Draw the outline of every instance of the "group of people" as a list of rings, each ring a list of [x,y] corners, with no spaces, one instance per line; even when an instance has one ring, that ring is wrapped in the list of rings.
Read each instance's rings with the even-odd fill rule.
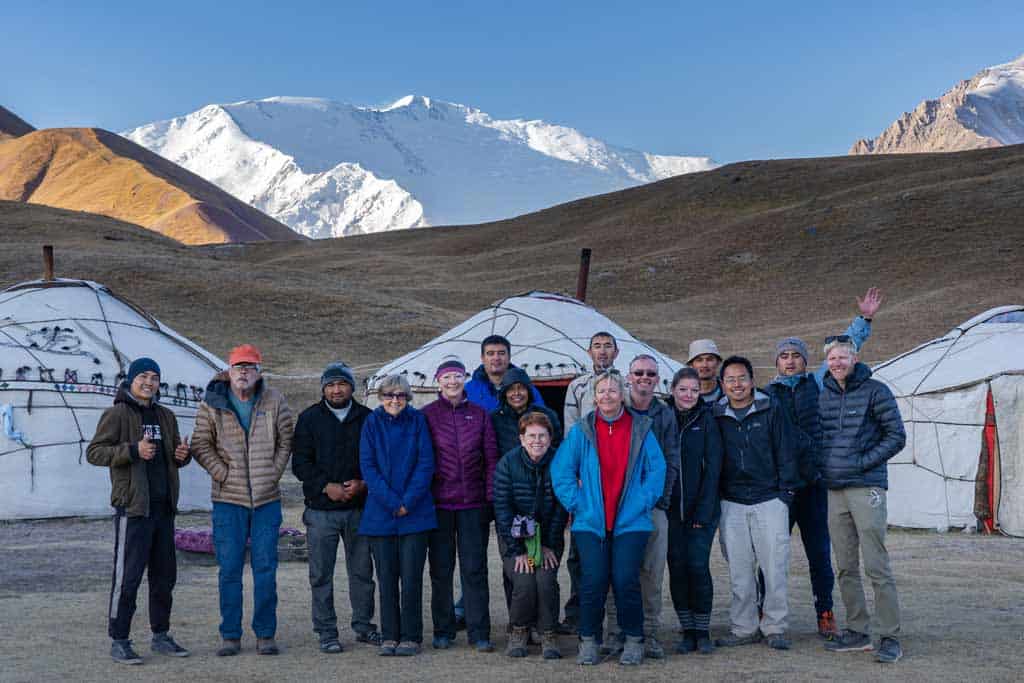
[[[643,353],[617,371],[618,343],[613,335],[599,330],[588,341],[592,369],[569,384],[562,417],[547,407],[526,372],[511,364],[511,343],[497,334],[482,340],[480,365],[471,375],[458,357],[446,358],[434,372],[439,396],[420,410],[412,406],[412,389],[403,375],[388,375],[378,386],[379,407],[371,410],[354,399],[356,380],[349,366],[333,362],[321,373],[321,399],[294,419],[282,395],[262,379],[260,350],[245,344],[231,351],[228,369],[209,382],[190,443],[180,437],[173,413],[158,404],[159,367],[151,358],[136,359],[88,449],[88,462],[110,468],[116,535],[109,617],[112,658],[120,663],[142,663],[128,636],[143,571],[148,568],[153,652],[179,656],[190,654],[168,634],[175,569],[173,533],[179,470],[194,458],[212,479],[214,545],[219,569],[220,657],[241,652],[243,563],[248,548],[253,573],[253,627],[258,654],[276,655],[277,545],[282,516],[279,482],[289,462],[304,491],[313,627],[322,653],[342,652],[332,587],[339,543],[344,546],[355,641],[375,645],[382,656],[415,656],[423,646],[423,573],[429,563],[433,649],[453,647],[461,608],[469,643],[479,652],[493,652],[487,555],[493,521],[509,623],[506,655],[523,658],[535,643],[545,659],[561,658],[558,634],[578,635],[577,664],[592,665],[614,655],[624,666],[667,655],[659,639],[665,568],[682,638],[674,649],[681,654],[764,642],[776,650],[790,649],[787,590],[792,526],[798,525],[809,566],[819,633],[831,652],[875,650],[879,662],[895,662],[902,656],[898,599],[886,547],[886,461],[902,449],[906,437],[894,397],[857,358],[882,299],[874,287],[858,302],[860,314],[843,334],[825,338],[823,365],[811,372],[808,345],[793,336],[776,343],[776,376],[757,390],[752,363],[742,356],[723,357],[712,339],[693,341],[686,366],[675,372],[662,399],[659,361]],[[709,630],[713,596],[710,555],[716,530],[730,572],[730,633],[714,641]],[[848,626],[840,632],[833,616],[833,551]],[[567,526],[570,594],[561,623],[558,574],[565,554]],[[860,564],[874,587],[875,615],[867,613]],[[457,604],[453,587],[457,565],[463,594]],[[381,628],[374,624],[375,576]]]

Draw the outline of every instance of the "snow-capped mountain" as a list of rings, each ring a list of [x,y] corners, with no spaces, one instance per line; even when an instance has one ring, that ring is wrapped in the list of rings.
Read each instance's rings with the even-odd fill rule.
[[[660,156],[613,146],[566,127],[535,120],[496,120],[475,108],[409,95],[384,108],[360,107],[322,99],[282,97],[205,107],[184,117],[148,124],[121,134],[125,137],[190,170],[305,235],[318,239],[433,225],[472,224],[511,217],[586,196],[594,195],[716,166],[708,157]]]
[[[1011,62],[986,68],[968,80],[961,81],[938,99],[923,101],[913,112],[905,113],[877,138],[859,140],[851,147],[850,154],[894,153],[954,151],[1024,143],[1024,55]]]

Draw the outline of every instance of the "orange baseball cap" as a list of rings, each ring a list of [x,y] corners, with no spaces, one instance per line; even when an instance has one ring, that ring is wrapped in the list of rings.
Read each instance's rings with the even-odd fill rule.
[[[262,364],[262,359],[261,353],[258,348],[250,344],[243,344],[232,349],[228,360],[229,366],[233,366],[237,364],[243,363]]]

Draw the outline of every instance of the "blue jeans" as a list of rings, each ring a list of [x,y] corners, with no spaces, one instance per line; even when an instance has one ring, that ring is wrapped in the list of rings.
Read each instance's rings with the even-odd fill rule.
[[[619,632],[627,636],[643,637],[643,608],[639,575],[650,532],[634,532],[601,538],[595,534],[587,532],[574,532],[572,536],[578,550],[582,571],[580,576],[579,635],[583,637],[599,637],[604,615],[604,607],[609,585],[613,589],[617,614]]]
[[[213,502],[214,545],[219,569],[218,583],[221,618],[220,633],[224,640],[239,640],[242,635],[242,577],[247,541],[251,543],[250,557],[254,588],[254,610],[252,628],[258,638],[274,638],[276,631],[276,612],[277,600],[276,575],[278,560],[277,549],[282,516],[280,501],[275,501],[254,509],[229,503]]]

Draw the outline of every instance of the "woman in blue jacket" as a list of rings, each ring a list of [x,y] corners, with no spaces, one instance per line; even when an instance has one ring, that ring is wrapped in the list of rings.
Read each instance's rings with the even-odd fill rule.
[[[603,608],[610,583],[614,592],[619,629],[626,637],[620,664],[639,665],[643,658],[643,615],[639,573],[649,535],[653,528],[651,513],[664,490],[665,462],[648,417],[625,410],[625,388],[622,376],[615,370],[598,375],[594,384],[595,410],[574,426],[559,448],[551,466],[551,476],[556,496],[573,518],[572,532],[585,572],[581,575],[579,633],[581,638],[577,663],[590,665],[599,663],[598,639]]]
[[[412,390],[403,376],[393,375],[384,379],[379,389],[380,406],[366,418],[360,438],[360,465],[367,488],[367,498],[358,533],[369,537],[379,585],[382,638],[379,654],[383,656],[411,656],[420,652],[423,634],[422,613],[422,589],[429,531],[437,527],[435,510],[430,490],[434,469],[434,454],[427,422],[422,413],[409,405]]]

